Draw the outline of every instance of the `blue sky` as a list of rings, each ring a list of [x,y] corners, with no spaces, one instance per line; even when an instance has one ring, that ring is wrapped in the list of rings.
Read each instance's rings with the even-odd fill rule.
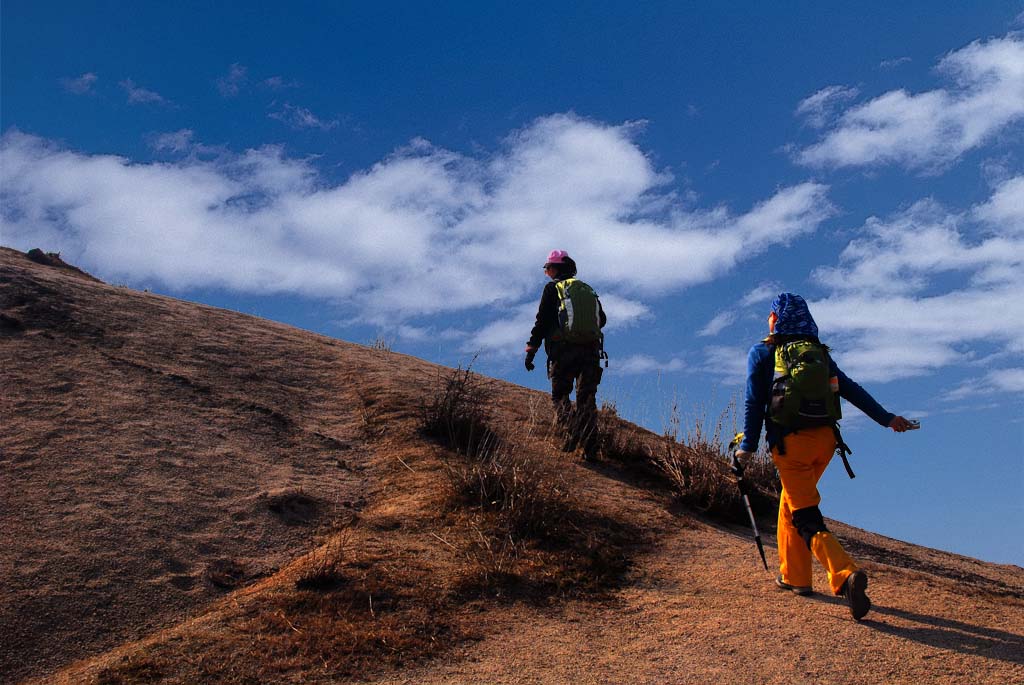
[[[371,3],[63,3],[12,1],[0,8],[0,244],[54,251],[106,280],[244,311],[357,342],[386,338],[399,351],[452,365],[477,357],[482,372],[544,390],[545,378],[522,370],[521,353],[544,281],[540,266],[551,248],[567,249],[606,305],[611,363],[598,395],[648,427],[663,430],[672,403],[715,417],[741,390],[746,349],[763,335],[770,299],[782,289],[805,294],[839,364],[892,411],[923,420],[921,432],[893,435],[847,407],[844,428],[859,478],[850,482],[837,466],[822,481],[825,515],[896,537],[993,561],[1024,564],[1024,304],[1024,3],[785,3],[784,7],[738,3]]]

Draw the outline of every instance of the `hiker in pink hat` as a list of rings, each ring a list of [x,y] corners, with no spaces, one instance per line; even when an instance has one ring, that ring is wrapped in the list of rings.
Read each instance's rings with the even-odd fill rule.
[[[542,268],[551,281],[544,286],[534,326],[526,346],[525,366],[528,371],[534,370],[534,358],[543,339],[548,360],[547,369],[551,385],[556,422],[563,432],[562,451],[572,452],[582,445],[584,460],[596,458],[598,447],[596,392],[602,376],[601,358],[607,358],[603,350],[603,329],[607,320],[597,294],[590,286],[576,278],[577,266],[565,250],[552,250]],[[576,407],[569,398],[576,384]]]

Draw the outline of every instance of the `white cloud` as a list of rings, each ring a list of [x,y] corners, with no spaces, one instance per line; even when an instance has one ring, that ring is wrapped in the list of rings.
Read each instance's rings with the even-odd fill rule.
[[[648,355],[642,354],[636,354],[620,360],[610,360],[608,371],[616,374],[631,375],[680,372],[686,368],[685,362],[676,356],[666,360],[658,360]]]
[[[364,322],[392,325],[442,312],[483,311],[475,343],[495,347],[524,343],[544,280],[538,267],[551,248],[568,249],[580,266],[580,276],[598,289],[613,328],[651,314],[639,296],[669,292],[714,279],[764,250],[813,231],[831,211],[824,186],[810,183],[784,188],[739,216],[722,207],[690,211],[676,206],[666,173],[657,171],[633,141],[634,125],[609,126],[568,115],[546,117],[509,137],[503,148],[489,157],[469,158],[417,140],[388,158],[338,184],[324,182],[310,160],[290,159],[276,146],[204,158],[194,153],[174,162],[135,163],[121,157],[77,153],[12,129],[2,137],[2,228],[5,242],[22,249],[39,246],[62,251],[83,267],[108,280],[162,284],[174,290],[221,288],[256,294],[287,293],[331,300],[349,306]],[[160,141],[167,149],[196,144],[186,129]],[[524,301],[528,303],[513,331],[505,322]],[[667,206],[656,218],[645,210],[653,205]]]
[[[856,98],[860,91],[856,88],[833,85],[822,89],[800,102],[794,114],[805,118],[810,125],[819,128],[826,125],[843,102]]]
[[[740,301],[741,306],[746,307],[756,305],[763,306],[766,317],[771,303],[774,299],[781,291],[781,287],[776,283],[769,282],[761,284],[746,294]]]
[[[60,83],[65,90],[71,93],[79,95],[89,94],[93,92],[93,87],[98,80],[98,76],[95,73],[87,72],[75,78],[64,78],[60,79]]]
[[[148,104],[152,103],[159,104],[166,104],[167,102],[164,97],[153,91],[138,86],[130,79],[125,79],[118,84],[124,89],[127,94],[129,104]]]
[[[413,343],[448,342],[463,340],[469,338],[467,332],[451,328],[439,329],[430,326],[422,327],[403,324],[397,327],[396,332],[399,338]]]
[[[973,362],[981,346],[995,346],[999,351],[992,359],[1024,356],[1024,265],[1024,177],[1014,177],[998,186],[988,201],[964,213],[951,213],[933,201],[923,201],[887,220],[873,218],[863,227],[864,237],[852,241],[843,252],[838,266],[816,270],[815,278],[832,291],[829,296],[810,304],[825,338],[835,338],[836,357],[846,371],[864,380],[892,380],[925,374],[947,366]]]
[[[716,314],[696,335],[703,337],[708,337],[716,335],[740,319],[741,310],[755,305],[761,305],[765,313],[769,310],[769,304],[780,291],[779,286],[773,283],[763,283],[756,288],[747,293],[737,304]]]
[[[155,150],[179,153],[187,150],[193,145],[194,133],[191,129],[181,129],[177,131],[155,135],[150,144]]]
[[[1024,393],[1024,367],[1020,368],[1004,369],[989,372],[987,379],[997,391],[1001,391],[1011,393],[1018,393],[1018,399],[1021,393]]]
[[[514,354],[525,350],[526,343],[535,321],[536,303],[526,303],[508,309],[500,314],[498,319],[490,322],[468,337],[462,350],[471,352],[492,351],[507,354]]]
[[[281,110],[269,113],[268,117],[282,122],[295,129],[301,129],[314,128],[326,131],[337,127],[339,123],[338,120],[324,120],[316,116],[308,109],[286,103]]]
[[[910,57],[904,56],[902,57],[884,60],[878,66],[883,69],[893,69],[911,61],[912,61]]]
[[[737,316],[735,312],[731,311],[725,311],[718,314],[696,334],[702,337],[716,335],[728,326],[735,322]]]
[[[814,167],[837,167],[897,163],[913,169],[932,170],[953,162],[964,153],[985,143],[999,131],[1024,117],[1024,37],[1011,34],[1003,38],[973,43],[942,58],[937,69],[952,81],[947,88],[912,94],[904,90],[894,90],[845,111],[821,141],[802,150],[797,157],[800,162]]]
[[[227,74],[217,79],[216,84],[219,93],[224,97],[232,97],[237,96],[247,81],[247,68],[241,64],[235,63],[230,66]]]
[[[719,377],[722,383],[732,386],[743,387],[746,381],[746,367],[749,347],[731,346],[709,346],[704,349],[705,360],[702,371]]]
[[[641,302],[613,294],[599,294],[603,309],[608,317],[607,329],[612,330],[628,327],[641,320],[651,317],[652,315],[648,307]]]
[[[975,209],[975,217],[979,220],[998,228],[998,230],[1016,234],[1024,234],[1024,176],[1014,177],[1002,182],[988,202]]]
[[[280,76],[272,76],[262,81],[261,84],[264,87],[275,91],[299,87],[299,82],[292,80],[287,80]]]
[[[1019,399],[1024,393],[1024,367],[1019,368],[1008,368],[993,370],[981,377],[976,377],[968,379],[942,397],[943,401],[959,401],[967,398],[1004,393]]]

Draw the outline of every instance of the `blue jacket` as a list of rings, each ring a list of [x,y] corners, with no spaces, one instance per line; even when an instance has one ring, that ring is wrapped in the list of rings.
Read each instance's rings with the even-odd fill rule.
[[[766,418],[774,376],[775,358],[775,346],[761,342],[751,348],[748,355],[745,401],[744,438],[738,448],[754,453],[758,447],[762,426],[766,427],[766,437],[769,447],[775,446],[784,435],[790,431]],[[839,379],[839,394],[882,426],[888,426],[895,415],[884,409],[870,394],[838,368],[834,361],[830,360],[832,373]]]

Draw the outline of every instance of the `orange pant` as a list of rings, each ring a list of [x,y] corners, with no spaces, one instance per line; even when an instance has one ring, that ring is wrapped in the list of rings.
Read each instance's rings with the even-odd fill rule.
[[[783,488],[780,500],[777,533],[781,575],[784,582],[796,586],[812,586],[812,553],[827,570],[830,587],[834,594],[839,594],[848,576],[858,568],[835,537],[821,525],[816,532],[813,526],[803,529],[804,535],[811,534],[810,548],[793,521],[793,511],[811,508],[820,522],[820,512],[816,511],[821,499],[816,485],[833,457],[836,445],[834,433],[830,427],[816,427],[786,435],[784,439],[785,455],[780,455],[776,446],[772,450],[773,460],[779,472]]]

